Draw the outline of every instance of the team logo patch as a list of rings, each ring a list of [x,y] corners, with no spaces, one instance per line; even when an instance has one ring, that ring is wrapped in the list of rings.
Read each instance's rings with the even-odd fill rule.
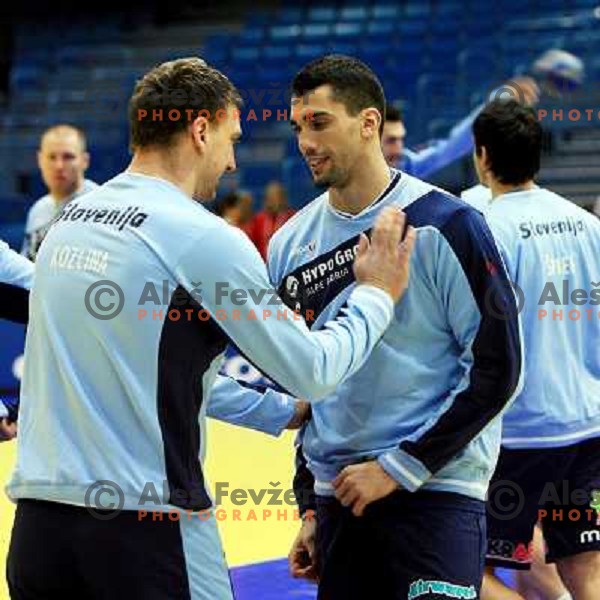
[[[292,299],[296,299],[298,295],[299,283],[298,279],[291,275],[286,278],[286,291],[288,296]]]
[[[308,244],[296,247],[291,254],[292,256],[303,255],[303,254],[310,255],[314,254],[316,247],[316,240],[311,240]]]
[[[408,600],[411,600],[432,593],[449,597],[449,598],[472,599],[477,599],[477,594],[474,586],[462,586],[443,581],[429,580],[421,580],[411,583],[408,595]]]

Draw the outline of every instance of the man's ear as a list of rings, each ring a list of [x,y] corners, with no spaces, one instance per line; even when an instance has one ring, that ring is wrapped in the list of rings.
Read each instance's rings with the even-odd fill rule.
[[[196,148],[202,153],[206,152],[206,147],[209,136],[209,124],[208,119],[204,116],[199,116],[191,122],[190,128],[193,141]]]
[[[479,149],[479,156],[482,165],[485,170],[490,170],[491,165],[490,163],[489,156],[487,150],[485,146],[481,146]]]
[[[361,135],[366,138],[371,138],[374,136],[379,138],[379,130],[382,119],[380,112],[375,108],[368,108],[361,111]]]

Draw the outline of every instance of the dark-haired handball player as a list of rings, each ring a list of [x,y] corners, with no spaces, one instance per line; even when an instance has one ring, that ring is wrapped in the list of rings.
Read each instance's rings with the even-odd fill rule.
[[[292,575],[319,579],[319,598],[324,600],[479,597],[485,549],[485,497],[500,445],[500,415],[516,393],[521,373],[521,348],[515,300],[493,238],[481,214],[449,194],[387,165],[381,145],[386,100],[381,84],[369,66],[352,57],[329,55],[308,64],[292,80],[293,130],[320,195],[288,221],[271,239],[268,262],[271,278],[289,306],[316,317],[310,327],[317,332],[345,306],[357,283],[350,267],[357,245],[371,230],[377,217],[390,206],[401,208],[419,233],[411,262],[411,283],[396,309],[394,321],[362,368],[313,407],[313,417],[303,432],[295,484],[304,522],[289,555]],[[496,318],[485,301],[489,295],[515,309],[511,318]],[[316,520],[310,517],[309,509],[316,509]]]
[[[535,59],[529,69],[531,76],[516,77],[498,88],[491,93],[488,101],[511,98],[529,106],[534,106],[540,96],[547,95],[555,99],[564,97],[565,92],[569,93],[581,86],[585,78],[585,64],[578,56],[564,50],[554,48],[544,52]],[[492,198],[490,189],[481,182],[462,191],[461,198],[480,210],[485,211],[491,202]],[[547,110],[541,110],[538,115],[542,121]],[[535,98],[531,95],[535,90]]]
[[[480,181],[490,189],[493,199],[485,216],[503,252],[508,272],[522,294],[522,319],[525,354],[524,387],[503,418],[502,449],[488,499],[488,567],[481,598],[487,600],[521,599],[493,576],[493,567],[528,569],[531,563],[531,546],[535,523],[540,519],[547,546],[547,561],[555,564],[564,584],[575,600],[597,600],[600,587],[600,527],[596,510],[600,485],[600,295],[600,221],[579,206],[534,183],[540,166],[542,130],[534,111],[513,101],[494,101],[485,108],[474,122],[475,163]],[[507,502],[507,482],[523,496],[523,507],[517,514],[506,516],[501,509]]]

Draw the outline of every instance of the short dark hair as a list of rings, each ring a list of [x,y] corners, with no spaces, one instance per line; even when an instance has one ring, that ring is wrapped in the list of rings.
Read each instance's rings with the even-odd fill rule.
[[[371,107],[376,108],[382,116],[380,136],[382,132],[386,106],[384,90],[379,80],[373,71],[363,62],[356,58],[344,55],[331,54],[315,59],[303,67],[295,76],[292,83],[292,92],[297,97],[303,96],[323,85],[331,85],[335,99],[343,104],[350,115],[354,116],[364,109]]]
[[[230,192],[222,198],[216,203],[215,210],[216,214],[222,217],[228,210],[235,207],[241,203],[242,197],[241,193],[235,192]]]
[[[133,149],[150,146],[170,145],[175,135],[184,131],[199,111],[205,111],[210,122],[218,119],[218,111],[226,109],[230,105],[240,108],[242,103],[240,95],[231,81],[222,73],[198,57],[192,57],[165,62],[152,69],[137,82],[129,103],[130,144]],[[170,114],[174,115],[179,114],[179,118],[172,120]],[[161,118],[155,119],[153,114],[160,114]],[[142,118],[143,110],[146,116]]]
[[[386,106],[385,119],[386,122],[404,122],[404,116],[402,110],[398,107],[394,105],[389,104]]]
[[[477,155],[481,155],[481,148],[485,147],[489,158],[491,170],[500,183],[517,185],[533,179],[539,170],[542,142],[542,128],[533,109],[523,105],[513,99],[507,100],[497,99],[486,105],[474,121],[473,130]]]

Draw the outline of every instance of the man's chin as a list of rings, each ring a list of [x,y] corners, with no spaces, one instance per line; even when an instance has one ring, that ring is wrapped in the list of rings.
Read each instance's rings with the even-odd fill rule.
[[[326,189],[332,186],[335,182],[334,180],[335,178],[330,175],[332,174],[324,174],[317,177],[313,176],[313,182],[315,186],[319,189]]]
[[[202,204],[206,204],[211,202],[215,200],[216,198],[216,192],[209,197],[206,193],[201,196],[197,195],[199,194],[195,194],[191,197],[194,201]]]
[[[211,202],[216,199],[217,195],[217,188],[211,189],[205,189],[195,192],[192,197],[194,201],[201,203],[207,203]]]
[[[53,182],[51,186],[47,186],[51,194],[58,197],[65,197],[73,195],[77,190],[77,186],[72,184],[66,184],[62,181],[58,183]]]

